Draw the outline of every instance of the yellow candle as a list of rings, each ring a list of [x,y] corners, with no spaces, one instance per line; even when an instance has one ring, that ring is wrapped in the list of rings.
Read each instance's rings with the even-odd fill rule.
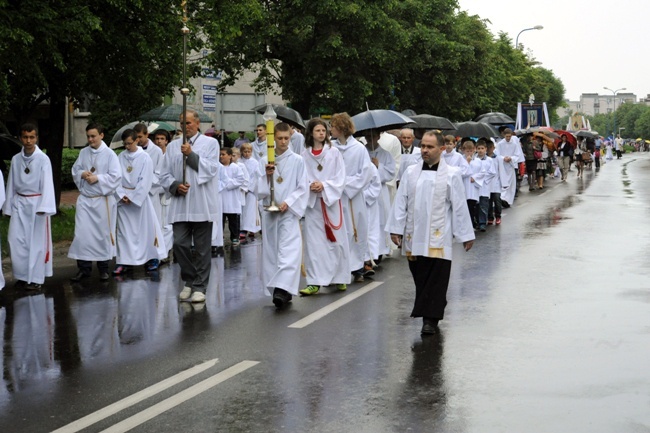
[[[267,133],[266,137],[267,141],[267,159],[268,163],[274,163],[275,159],[274,138],[274,122],[272,119],[266,121],[266,129]]]

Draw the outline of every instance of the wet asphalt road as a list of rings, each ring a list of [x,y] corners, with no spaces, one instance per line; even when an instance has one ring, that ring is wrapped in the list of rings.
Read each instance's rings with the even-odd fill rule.
[[[385,259],[375,279],[353,285],[343,294],[327,288],[315,296],[295,299],[290,309],[277,313],[259,280],[261,245],[259,240],[213,261],[213,272],[205,309],[178,303],[179,273],[177,266],[162,268],[157,282],[138,270],[133,277],[100,285],[95,279],[76,286],[66,281],[75,271],[68,263],[58,267],[43,292],[25,296],[8,288],[1,294],[0,331],[4,351],[0,361],[0,432],[84,431],[197,432],[650,432],[650,292],[649,275],[650,154],[633,154],[606,164],[598,174],[588,170],[581,181],[573,170],[567,183],[549,179],[545,191],[528,192],[525,184],[515,206],[504,210],[503,224],[478,235],[471,252],[455,251],[446,315],[437,336],[422,338],[419,333],[421,322],[409,317],[414,292],[406,262],[400,258]],[[313,321],[312,314],[343,300],[351,301]],[[178,374],[201,365],[172,383]]]

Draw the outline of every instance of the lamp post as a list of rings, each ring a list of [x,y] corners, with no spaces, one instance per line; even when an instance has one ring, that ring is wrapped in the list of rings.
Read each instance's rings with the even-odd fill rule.
[[[613,134],[617,131],[616,126],[616,96],[618,92],[622,90],[626,90],[626,88],[620,88],[616,90],[611,89],[607,87],[603,87],[604,90],[607,90],[612,92],[614,101],[613,102],[613,125],[612,134]]]
[[[540,25],[536,25],[536,26],[529,28],[524,29],[519,32],[516,38],[516,43],[515,48],[518,49],[518,41],[519,37],[523,32],[533,30],[542,30],[544,26]]]
[[[619,127],[618,129],[618,133],[619,137],[621,135],[621,131],[625,129],[625,127]]]

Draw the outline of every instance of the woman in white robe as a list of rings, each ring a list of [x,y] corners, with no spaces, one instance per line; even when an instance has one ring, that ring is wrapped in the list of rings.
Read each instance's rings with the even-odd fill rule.
[[[125,272],[129,266],[141,265],[152,259],[161,259],[167,256],[167,250],[160,225],[149,195],[154,176],[153,163],[148,154],[136,143],[134,130],[127,129],[122,136],[126,149],[118,157],[122,172],[122,180],[115,193],[115,197],[118,201],[117,224],[117,264],[114,274],[119,275]]]
[[[53,276],[52,255],[53,257],[50,215],[56,215],[56,205],[50,159],[35,145],[37,136],[35,129],[31,131],[22,131],[21,136],[24,146],[20,153],[14,155],[8,178],[5,202],[3,208],[4,214],[12,217],[9,226],[8,238],[14,279],[24,284],[37,286],[43,284],[45,277]],[[33,144],[25,144],[25,137],[31,133],[34,140]]]
[[[308,201],[303,224],[303,244],[307,286],[299,292],[304,295],[312,295],[318,292],[321,286],[336,284],[338,290],[345,291],[351,280],[349,265],[349,247],[341,200],[345,184],[345,166],[342,155],[336,148],[332,147],[328,139],[326,122],[320,118],[310,119],[306,129],[305,148],[302,154],[307,178],[310,188]]]
[[[370,157],[363,145],[351,135],[355,132],[353,123],[348,113],[338,113],[333,115],[330,123],[333,140],[332,145],[340,151],[344,160],[346,172],[346,181],[342,200],[345,225],[347,229],[350,249],[350,272],[354,274],[354,282],[363,282],[363,276],[364,258],[368,249],[368,220],[367,209],[362,191],[369,186],[372,176]]]

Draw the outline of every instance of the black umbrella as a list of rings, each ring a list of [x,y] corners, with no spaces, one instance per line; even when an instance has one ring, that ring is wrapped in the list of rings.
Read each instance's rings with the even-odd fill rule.
[[[498,131],[491,125],[487,123],[476,122],[470,121],[457,123],[456,122],[455,127],[459,136],[468,137],[495,137],[499,136]]]
[[[172,104],[155,108],[139,116],[138,115],[138,120],[149,121],[155,121],[159,120],[164,121],[172,121],[179,122],[183,109],[182,105],[178,104]],[[213,122],[213,120],[210,116],[200,111],[197,110],[201,122]]]
[[[285,122],[290,124],[290,125],[305,129],[305,124],[302,117],[299,112],[291,108],[284,106],[275,104],[271,104],[276,114],[278,119]],[[268,104],[265,104],[254,107],[252,110],[257,112],[261,114],[265,113]]]
[[[598,138],[599,136],[598,132],[594,131],[581,130],[574,134],[574,135],[578,137],[594,138]]]
[[[410,116],[410,117],[416,125],[412,127],[426,129],[430,130],[435,129],[447,131],[455,131],[456,129],[455,125],[448,119],[443,117],[426,114],[420,114],[418,115]]]
[[[414,110],[410,109],[406,109],[401,112],[404,116],[411,117],[411,118],[417,114]]]
[[[357,114],[351,118],[355,126],[357,136],[362,131],[373,129],[379,132],[394,129],[400,128],[406,124],[413,123],[412,119],[396,111],[383,109],[378,109],[374,110],[368,110]]]
[[[493,124],[494,125],[515,124],[515,120],[514,120],[509,116],[503,113],[499,112],[490,112],[479,115],[475,120],[475,121],[483,123]]]
[[[22,145],[20,141],[11,135],[2,133],[0,136],[0,160],[11,160],[13,156],[20,152],[22,149]]]

